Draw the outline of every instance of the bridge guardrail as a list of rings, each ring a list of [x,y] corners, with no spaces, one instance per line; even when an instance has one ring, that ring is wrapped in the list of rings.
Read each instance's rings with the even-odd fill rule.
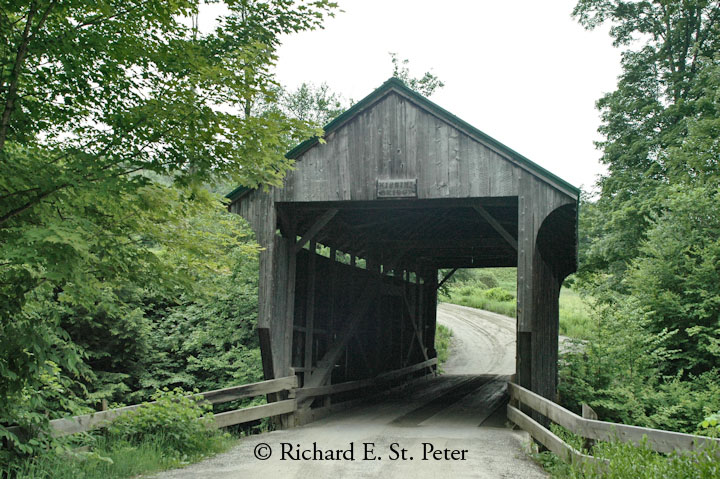
[[[537,394],[514,383],[508,383],[511,402],[507,405],[507,415],[508,419],[530,434],[535,439],[557,455],[566,462],[607,464],[606,460],[587,455],[575,449],[542,425],[520,410],[520,404],[539,413],[555,423],[584,438],[605,441],[615,440],[637,444],[644,440],[654,451],[662,453],[692,451],[701,449],[714,445],[720,445],[720,439],[656,429],[607,422],[582,417]],[[720,455],[720,447],[717,450]]]
[[[293,413],[298,410],[298,400],[323,395],[329,395],[376,385],[381,382],[387,382],[423,369],[432,367],[437,364],[437,357],[426,361],[397,370],[387,372],[372,378],[313,388],[298,388],[298,380],[296,375],[253,383],[193,394],[188,397],[200,398],[212,404],[219,404],[241,399],[288,391],[287,399],[256,406],[214,414],[214,426],[218,428],[245,423],[268,417],[280,416]],[[51,435],[57,437],[88,431],[92,429],[105,427],[122,414],[132,411],[152,402],[133,405],[66,418],[54,419],[49,422]],[[20,432],[20,426],[7,428],[12,432]]]

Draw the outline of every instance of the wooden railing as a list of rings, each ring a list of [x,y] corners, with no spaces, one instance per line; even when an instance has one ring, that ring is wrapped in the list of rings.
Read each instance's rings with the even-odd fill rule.
[[[699,450],[714,445],[719,446],[714,450],[720,455],[720,439],[642,427],[607,422],[582,417],[533,392],[513,383],[509,383],[510,402],[507,407],[507,415],[508,419],[527,432],[535,439],[567,463],[592,463],[607,464],[606,460],[587,455],[575,449],[549,430],[520,410],[520,404],[539,413],[553,422],[582,437],[593,440],[631,442],[637,445],[644,441],[648,446],[657,452],[663,453]]]
[[[295,413],[298,409],[298,401],[322,395],[330,395],[358,389],[376,386],[427,368],[432,371],[438,360],[435,358],[398,370],[391,371],[372,378],[312,388],[299,388],[296,375],[254,383],[194,394],[188,397],[201,399],[211,404],[219,404],[242,399],[287,391],[287,399],[256,406],[213,414],[214,426],[220,428],[249,422],[268,417],[280,416]],[[88,431],[92,429],[104,427],[123,414],[138,409],[149,402],[77,416],[49,421],[51,435],[58,437]],[[20,427],[10,427],[10,432],[20,432]]]
[[[404,376],[426,369],[432,370],[437,364],[437,358],[431,358],[431,359],[400,369],[387,372],[372,378],[365,379],[340,383],[324,386],[309,388],[302,388],[297,390],[297,399],[300,400],[307,398],[335,394],[360,389],[379,386],[379,385],[396,380]]]
[[[297,376],[287,377],[194,394],[189,397],[201,398],[212,404],[219,404],[241,399],[287,391],[293,392],[297,386]],[[52,435],[57,437],[87,431],[94,428],[106,426],[120,415],[144,406],[139,404],[74,417],[52,420],[50,424]],[[296,408],[295,399],[289,399],[257,406],[220,413],[213,416],[216,427],[222,427],[249,422],[259,419],[293,412]]]

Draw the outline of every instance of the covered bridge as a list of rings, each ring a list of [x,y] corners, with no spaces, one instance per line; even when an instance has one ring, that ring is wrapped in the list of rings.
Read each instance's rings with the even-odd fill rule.
[[[396,79],[391,79],[325,127],[325,145],[316,139],[305,141],[287,154],[297,162],[281,187],[264,191],[239,188],[230,194],[230,210],[247,218],[260,245],[259,328],[265,379],[296,374],[303,389],[367,378],[428,360],[435,356],[434,344],[439,269],[517,266],[517,383],[553,400],[557,382],[558,325],[558,297],[562,280],[577,268],[577,219],[579,190],[413,91]]]

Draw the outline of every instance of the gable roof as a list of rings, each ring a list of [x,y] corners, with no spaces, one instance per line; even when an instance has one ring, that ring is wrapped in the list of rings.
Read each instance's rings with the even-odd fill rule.
[[[510,158],[548,183],[558,186],[572,197],[579,197],[580,189],[564,180],[510,148],[469,124],[408,87],[400,79],[393,77],[386,81],[378,88],[323,127],[326,135],[336,130],[362,111],[369,107],[392,91],[399,93],[412,101],[417,105],[500,153]],[[289,159],[295,159],[320,142],[317,136],[304,141],[286,153],[285,157]],[[250,189],[240,186],[225,196],[233,201]]]

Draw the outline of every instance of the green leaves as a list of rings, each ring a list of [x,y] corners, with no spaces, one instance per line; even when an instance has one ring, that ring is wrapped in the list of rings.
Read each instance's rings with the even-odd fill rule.
[[[167,352],[170,358],[169,375],[176,378],[190,362],[175,361],[169,342],[153,343],[152,334],[171,330],[162,323],[167,315],[176,314],[177,323],[201,328],[198,322],[186,321],[179,309],[190,304],[203,313],[219,311],[215,302],[243,262],[252,263],[257,249],[240,219],[227,213],[220,197],[208,193],[206,187],[229,182],[254,187],[279,184],[292,163],[284,157],[288,143],[320,133],[314,126],[259,106],[274,101],[275,82],[271,73],[281,35],[314,28],[336,7],[329,1],[298,2],[285,0],[227,2],[227,13],[214,31],[196,32],[187,19],[204,3],[194,0],[101,0],[97,2],[39,0],[31,2],[2,2],[0,21],[0,398],[0,423],[40,428],[51,415],[71,413],[102,398],[133,400],[126,393],[147,394],[149,364]],[[223,341],[221,324],[214,324],[213,336],[197,338],[183,346],[197,362],[187,381],[240,379],[232,368],[247,365],[242,374],[253,375],[256,358],[251,338],[252,314],[245,312],[242,332]],[[217,376],[199,374],[209,367],[211,345],[229,356]],[[51,370],[63,380],[63,394],[47,382]],[[230,297],[217,302],[227,309],[226,320],[236,305]],[[20,451],[38,450],[34,445],[13,441]]]

